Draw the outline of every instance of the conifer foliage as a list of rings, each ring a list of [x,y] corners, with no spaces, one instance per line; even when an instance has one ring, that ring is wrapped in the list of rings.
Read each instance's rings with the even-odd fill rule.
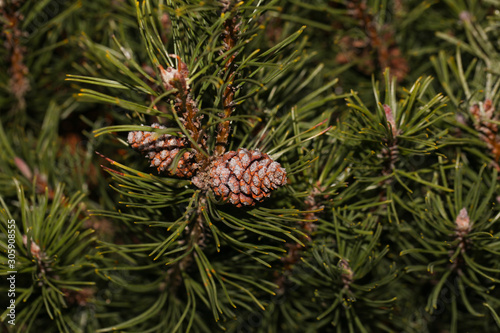
[[[268,332],[498,332],[500,328],[500,241],[499,183],[500,159],[500,53],[498,41],[499,1],[250,0],[64,1],[0,0],[0,21],[4,46],[0,51],[0,146],[0,279],[0,324],[1,332]]]

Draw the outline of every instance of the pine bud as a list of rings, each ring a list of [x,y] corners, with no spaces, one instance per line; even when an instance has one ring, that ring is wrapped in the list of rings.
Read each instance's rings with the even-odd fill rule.
[[[459,213],[457,217],[455,222],[456,226],[455,231],[456,229],[457,236],[462,237],[469,233],[471,230],[471,226],[470,219],[468,215],[466,208],[462,208]]]
[[[250,151],[242,147],[238,151],[232,151],[225,154],[214,160],[209,168],[207,180],[209,187],[213,190],[215,194],[223,199],[227,199],[233,204],[240,208],[243,205],[254,205],[256,201],[262,201],[265,197],[269,197],[271,191],[287,183],[286,170],[279,163],[272,160],[268,155],[257,150]]]
[[[353,282],[354,274],[347,260],[343,259],[341,259],[338,265],[341,269],[342,270],[341,277],[343,283],[345,288],[348,288],[351,283]]]
[[[182,93],[189,91],[188,77],[189,73],[187,66],[181,59],[178,55],[173,54],[169,54],[170,57],[174,57],[178,59],[179,65],[178,70],[172,67],[168,67],[165,69],[159,64],[160,74],[161,78],[165,88],[167,91],[176,88]]]
[[[400,134],[395,121],[394,114],[393,110],[388,105],[384,104],[383,106],[386,117],[387,123],[390,125],[393,137],[394,138],[395,138]]]
[[[31,254],[36,260],[41,261],[48,258],[47,257],[46,254],[42,251],[38,244],[37,245],[33,239],[31,239],[30,245],[30,249],[29,249]],[[28,239],[26,235],[23,235],[23,243],[27,248],[28,240]]]
[[[198,166],[195,162],[194,155],[190,150],[183,153],[178,160],[176,167],[173,171],[170,167],[182,149],[187,149],[189,146],[187,139],[183,137],[177,137],[167,134],[159,134],[154,132],[138,131],[131,131],[128,136],[128,141],[131,146],[137,150],[145,154],[147,158],[151,161],[151,166],[156,167],[159,173],[162,171],[174,176],[186,178],[192,177]],[[150,126],[159,129],[163,129],[166,127],[155,123]]]

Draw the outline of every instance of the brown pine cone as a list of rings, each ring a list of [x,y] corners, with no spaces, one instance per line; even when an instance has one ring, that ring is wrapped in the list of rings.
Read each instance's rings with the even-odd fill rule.
[[[138,131],[131,131],[128,136],[128,142],[133,148],[144,153],[151,162],[151,167],[156,167],[159,173],[163,171],[171,175],[184,178],[188,178],[192,177],[198,167],[190,148],[187,139],[183,137],[177,137],[167,134],[159,134],[154,132]],[[176,158],[176,156],[182,148],[190,150],[184,152],[177,162],[177,167],[173,170],[170,169],[172,163]],[[154,122],[150,127],[161,129],[167,128]]]
[[[241,148],[236,151],[229,152],[216,159],[209,168],[208,182],[215,194],[223,199],[229,199],[230,202],[238,207],[245,205],[254,205],[256,201],[262,201],[265,197],[269,197],[271,191],[287,183],[286,170],[279,163],[272,160],[267,154],[263,153],[258,150],[250,151],[244,148]]]

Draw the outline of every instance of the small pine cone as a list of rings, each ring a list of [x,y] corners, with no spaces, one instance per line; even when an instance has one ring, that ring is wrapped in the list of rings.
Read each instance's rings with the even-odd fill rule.
[[[186,149],[190,146],[186,138],[177,137],[167,134],[159,134],[154,132],[138,131],[131,131],[128,136],[128,142],[133,148],[144,153],[151,162],[151,167],[156,167],[159,173],[163,171],[175,176],[185,178],[189,178],[193,176],[197,167],[194,155],[191,151],[185,151],[178,161],[175,170],[170,170],[172,162],[176,159],[176,155],[183,149]],[[150,126],[159,129],[163,129],[167,127],[155,123]]]
[[[229,199],[230,202],[238,207],[245,205],[254,205],[256,201],[262,201],[265,197],[269,197],[271,191],[287,183],[286,170],[279,163],[272,160],[267,154],[263,153],[258,150],[250,151],[241,147],[238,151],[232,151],[225,154],[215,160],[210,167],[208,178],[209,185],[216,195],[224,199]]]

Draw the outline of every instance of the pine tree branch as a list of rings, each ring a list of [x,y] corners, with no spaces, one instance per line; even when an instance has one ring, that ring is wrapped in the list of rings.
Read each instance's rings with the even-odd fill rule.
[[[232,0],[225,0],[222,14],[227,17],[224,22],[223,42],[224,52],[229,52],[235,47],[238,40],[239,28],[239,15],[235,13],[238,9],[239,4],[233,4],[236,2]],[[233,99],[238,88],[233,85],[236,78],[236,70],[234,60],[236,56],[236,52],[233,52],[224,58],[225,63],[224,68],[225,87],[222,98],[222,103],[224,112],[221,117],[222,119],[229,118],[234,110]],[[225,153],[230,131],[231,130],[230,121],[226,120],[218,125],[216,140],[215,155],[220,156]]]

